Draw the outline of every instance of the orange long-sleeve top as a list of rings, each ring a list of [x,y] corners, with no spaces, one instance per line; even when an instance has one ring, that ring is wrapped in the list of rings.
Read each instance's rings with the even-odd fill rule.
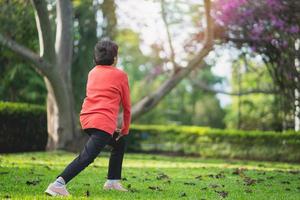
[[[80,122],[83,129],[92,128],[96,128],[104,131],[110,134],[114,133],[117,127],[118,116],[120,107],[121,104],[123,108],[123,121],[121,131],[122,134],[127,135],[129,130],[131,115],[130,93],[128,80],[128,76],[124,71],[120,70],[113,66],[105,66],[97,65],[89,72],[88,77],[86,89],[86,96],[84,100],[80,114]]]

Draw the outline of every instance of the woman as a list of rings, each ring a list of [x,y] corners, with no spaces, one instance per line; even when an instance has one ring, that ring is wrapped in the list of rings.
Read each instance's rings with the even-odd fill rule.
[[[66,184],[78,174],[92,162],[106,145],[112,146],[112,150],[110,156],[107,180],[103,187],[106,191],[112,189],[122,191],[127,191],[120,183],[122,167],[122,163],[125,149],[125,140],[124,136],[128,134],[130,122],[130,94],[127,74],[115,67],[117,63],[118,53],[118,48],[117,44],[109,40],[102,40],[96,44],[94,51],[94,59],[95,67],[89,72],[86,90],[86,97],[84,100],[80,114],[80,122],[83,129],[90,137],[81,153],[71,162],[57,178],[54,182],[50,184],[45,192],[52,196],[68,196],[69,194],[66,188]],[[120,103],[122,104],[123,110],[123,123],[121,129],[117,129],[117,121]]]

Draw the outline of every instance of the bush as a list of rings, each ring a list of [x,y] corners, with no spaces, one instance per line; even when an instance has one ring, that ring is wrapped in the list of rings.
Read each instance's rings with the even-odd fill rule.
[[[208,128],[206,127],[184,126],[168,125],[170,126],[154,125],[132,125],[129,139],[129,150],[134,151],[154,151],[173,152],[198,155],[204,157],[234,158],[245,159],[279,161],[285,161],[296,162],[300,161],[300,132],[289,131],[285,132],[259,131],[224,130]]]
[[[128,151],[135,151],[170,152],[198,155],[204,157],[234,158],[243,159],[300,162],[300,132],[289,131],[285,132],[259,131],[224,130],[205,127],[166,125],[132,125],[128,139]],[[0,102],[0,153],[9,152],[35,151],[44,150],[47,142],[47,126],[46,111],[44,107],[35,105],[16,103]]]
[[[46,111],[44,107],[35,105],[20,103],[4,102],[0,102],[0,153],[8,152],[12,152],[35,151],[44,150],[47,142],[47,126]]]

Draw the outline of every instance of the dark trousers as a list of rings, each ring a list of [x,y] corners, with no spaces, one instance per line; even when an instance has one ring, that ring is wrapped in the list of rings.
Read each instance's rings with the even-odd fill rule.
[[[85,129],[85,132],[89,134],[89,139],[85,145],[79,156],[74,159],[65,169],[58,177],[61,176],[65,181],[67,183],[78,174],[83,170],[91,163],[92,163],[106,145],[110,145],[112,147],[109,161],[108,174],[107,179],[121,179],[121,175],[123,158],[125,150],[125,135],[116,141],[117,134],[115,133],[112,138],[110,134],[98,129]]]

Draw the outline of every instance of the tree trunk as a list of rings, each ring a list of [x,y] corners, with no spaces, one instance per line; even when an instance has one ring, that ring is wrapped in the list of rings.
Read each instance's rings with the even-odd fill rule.
[[[79,129],[77,126],[78,121],[75,113],[74,106],[73,97],[70,85],[67,80],[63,79],[58,74],[51,79],[45,77],[45,83],[48,91],[47,98],[47,115],[48,137],[47,150],[64,149],[70,150],[75,138],[79,135]]]
[[[295,114],[294,118],[295,122],[295,128],[294,126],[295,131],[300,131],[300,93],[298,89],[295,89]]]

